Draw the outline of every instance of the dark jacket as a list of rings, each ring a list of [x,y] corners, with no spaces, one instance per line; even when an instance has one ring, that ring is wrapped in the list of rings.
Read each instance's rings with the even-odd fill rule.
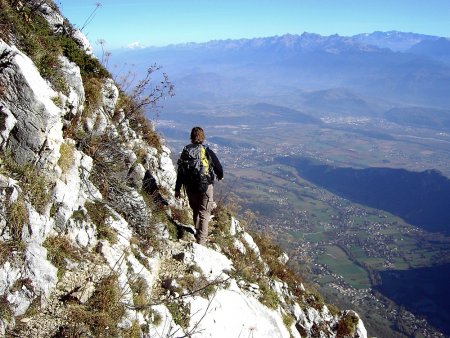
[[[206,146],[204,146],[208,157],[209,157],[210,161],[210,165],[212,166],[214,173],[217,179],[219,180],[223,179],[223,169],[221,164],[219,160],[213,150]],[[177,178],[175,187],[175,191],[178,192],[181,190],[182,185],[186,185],[186,179],[183,174],[182,169],[181,171],[179,166],[177,172]]]

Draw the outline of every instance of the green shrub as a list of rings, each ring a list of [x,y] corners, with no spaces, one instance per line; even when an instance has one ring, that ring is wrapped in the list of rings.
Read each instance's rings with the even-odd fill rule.
[[[185,274],[182,278],[177,280],[180,286],[180,290],[177,291],[181,292],[184,290],[188,290],[189,293],[197,295],[207,299],[213,294],[214,294],[217,288],[218,282],[214,283],[210,282],[203,276],[197,278],[190,274]]]
[[[158,326],[162,323],[162,318],[161,314],[157,311],[153,309],[150,309],[150,317],[152,320],[153,325]]]
[[[55,89],[67,93],[67,87],[59,70],[60,63],[58,57],[63,51],[55,35],[50,28],[47,21],[35,10],[31,6],[31,4],[25,3],[22,7],[15,1],[11,1],[1,0],[0,23],[0,37],[8,43],[17,45],[22,50],[32,59],[43,77],[50,81]]]
[[[189,326],[190,316],[190,306],[182,303],[175,302],[172,302],[165,304],[172,316],[173,320],[175,323],[183,328],[187,328]]]
[[[151,216],[149,221],[150,223],[145,227],[141,227],[137,230],[139,234],[144,233],[149,236],[149,240],[153,239],[153,243],[157,248],[159,243],[155,243],[156,237],[156,231],[155,226],[159,224],[164,224],[169,232],[170,238],[175,239],[179,239],[180,235],[179,230],[177,226],[173,220],[169,218],[168,214],[164,205],[155,200],[155,197],[143,191],[142,195]]]
[[[86,216],[84,211],[82,210],[75,210],[72,214],[71,218],[75,220],[77,222],[81,222],[86,221]]]
[[[182,224],[186,224],[184,225],[191,224],[192,226],[193,222],[192,217],[187,209],[180,209],[172,206],[170,207],[173,220],[180,222]]]
[[[310,306],[320,311],[322,310],[324,305],[325,305],[325,302],[321,294],[316,291],[317,290],[311,290],[313,291],[308,291],[304,297],[305,302]]]
[[[57,95],[57,96],[52,97],[51,99],[52,101],[57,107],[62,108],[63,103],[62,102],[61,97]]]
[[[261,292],[261,296],[259,299],[261,303],[265,305],[269,308],[274,310],[278,308],[279,303],[279,299],[277,293],[271,289],[269,285],[265,282],[262,279],[259,283],[260,288]]]
[[[71,36],[61,34],[57,36],[58,45],[62,48],[63,55],[67,57],[70,61],[76,63],[80,68],[81,74],[83,78],[94,77],[100,79],[106,78],[110,76],[109,72],[102,66],[99,60],[92,56],[87,54],[84,50],[81,49],[77,43]],[[69,31],[73,29],[68,25],[67,23],[67,28]]]
[[[46,177],[41,173],[34,168],[28,167],[25,173],[25,180],[23,188],[29,198],[31,203],[36,209],[39,213],[43,214],[45,211],[47,206],[50,202],[51,198],[50,189],[50,184]]]
[[[60,71],[60,65],[59,56],[63,55],[79,66],[83,78],[92,77],[102,78],[109,77],[109,73],[95,57],[86,54],[78,45],[75,39],[70,36],[67,32],[74,31],[70,24],[66,22],[61,33],[54,33],[45,19],[33,6],[36,6],[30,2],[24,2],[21,4],[16,1],[0,0],[0,38],[10,44],[15,44],[29,56],[36,65],[42,76],[51,82],[55,89],[67,94],[68,88]]]
[[[162,149],[162,142],[161,137],[155,130],[151,122],[143,115],[139,115],[135,117],[137,118],[132,119],[130,126],[135,130],[141,133],[142,137],[146,144],[153,148],[157,149],[158,153],[160,153]]]
[[[0,298],[0,318],[9,322],[13,317],[13,313],[10,307],[10,305],[5,295],[1,295]]]
[[[331,315],[334,316],[338,315],[340,314],[340,310],[339,309],[336,305],[332,304],[327,304],[327,306]]]
[[[217,203],[217,207],[213,210],[212,215],[214,216],[211,223],[212,229],[211,233],[219,236],[221,235],[225,235],[229,234],[230,227],[232,216],[232,212],[226,207],[228,206],[221,203]]]

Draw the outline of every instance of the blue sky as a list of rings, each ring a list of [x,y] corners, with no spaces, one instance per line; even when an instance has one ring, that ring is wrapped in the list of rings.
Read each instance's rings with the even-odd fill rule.
[[[175,43],[194,42],[204,42],[216,39],[265,37],[289,33],[300,34],[306,31],[323,35],[337,34],[342,35],[354,35],[360,33],[368,33],[378,30],[383,31],[396,30],[450,37],[450,0],[271,0],[158,0],[103,0],[94,17],[83,29],[94,46],[99,39],[104,39],[109,50],[138,44],[144,46],[161,46]],[[80,29],[96,7],[96,1],[88,0],[56,0],[64,15]]]

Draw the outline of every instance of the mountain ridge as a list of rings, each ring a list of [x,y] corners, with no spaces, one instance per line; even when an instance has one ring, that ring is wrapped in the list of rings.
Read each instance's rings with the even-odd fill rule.
[[[211,75],[210,81],[215,78],[218,85],[209,85],[204,97],[209,94],[213,97],[228,96],[266,96],[274,92],[281,92],[284,96],[299,90],[321,90],[333,88],[345,88],[359,95],[398,104],[435,105],[441,108],[450,105],[450,99],[446,93],[450,79],[450,64],[441,55],[435,55],[428,47],[426,52],[413,53],[413,46],[422,43],[434,43],[447,40],[443,38],[413,33],[391,32],[383,33],[377,32],[347,37],[337,35],[323,36],[312,33],[304,33],[300,35],[287,34],[282,36],[263,38],[232,40],[218,40],[210,42],[147,48],[138,50],[124,50],[113,52],[111,56],[111,62],[116,65],[133,63],[132,72],[142,73],[148,59],[152,59],[171,73],[175,83],[187,75],[191,79],[178,87],[180,96],[196,97],[196,83],[201,87],[202,78],[207,74]],[[392,49],[386,47],[387,45],[398,46]]]
[[[361,43],[363,45],[370,45],[382,48],[394,47],[394,51],[405,50],[422,41],[428,40],[433,41],[443,37],[410,32],[392,31],[383,32],[379,31],[369,33],[362,33],[350,36],[346,36],[337,34],[327,35],[321,35],[316,33],[306,32],[299,34],[285,33],[287,34],[262,37],[231,39],[222,39],[212,40],[205,42],[191,42],[175,44],[171,44],[164,46],[149,46],[140,48],[140,50],[145,49],[152,49],[157,50],[169,48],[171,49],[182,48],[187,48],[214,47],[225,46],[230,48],[250,45],[259,46],[264,46],[271,43],[283,42],[285,46],[296,47],[297,44],[319,42],[330,40],[352,41]],[[128,50],[128,48],[116,49],[118,50]]]

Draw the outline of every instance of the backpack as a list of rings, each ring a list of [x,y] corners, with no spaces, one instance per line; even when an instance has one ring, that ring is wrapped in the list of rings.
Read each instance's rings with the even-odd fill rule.
[[[202,145],[194,144],[190,144],[184,148],[178,162],[178,166],[184,178],[184,183],[189,191],[199,192],[203,193],[207,191],[208,185],[212,183],[214,179],[212,164],[208,155],[207,148]]]

